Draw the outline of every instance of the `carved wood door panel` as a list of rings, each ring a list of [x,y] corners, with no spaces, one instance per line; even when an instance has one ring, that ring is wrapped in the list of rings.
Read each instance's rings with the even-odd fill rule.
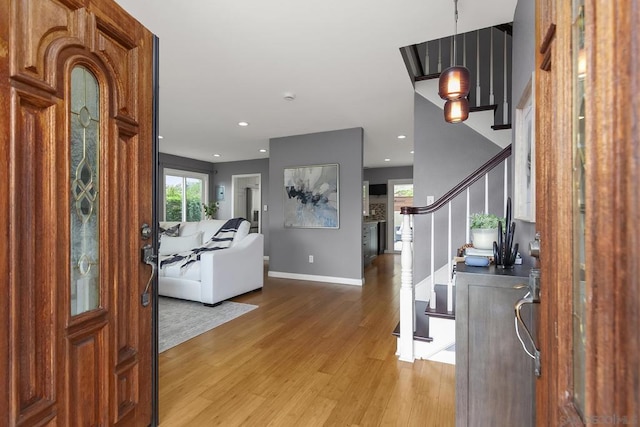
[[[151,268],[141,262],[141,225],[152,220],[152,34],[110,0],[0,0],[0,155],[4,163],[0,168],[0,270],[3,301],[0,305],[0,425],[56,425],[65,426],[148,425],[151,421],[151,348],[151,306],[141,306],[141,295],[151,274]]]
[[[635,30],[640,24],[640,1],[578,0],[538,0],[536,21],[538,54],[536,76],[536,208],[537,226],[540,232],[540,338],[542,374],[536,385],[537,425],[637,425],[640,421],[640,269],[638,254],[640,242],[640,103],[635,95],[640,87],[640,34]]]

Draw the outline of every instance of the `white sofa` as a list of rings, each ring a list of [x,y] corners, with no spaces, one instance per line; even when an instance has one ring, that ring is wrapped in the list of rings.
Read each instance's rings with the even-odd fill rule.
[[[202,302],[206,305],[213,305],[228,299],[263,287],[263,254],[264,240],[262,234],[249,233],[250,222],[244,221],[238,230],[230,247],[225,249],[201,253],[201,260],[182,270],[178,264],[174,264],[159,268],[158,281],[159,295]],[[159,267],[162,260],[168,258],[168,254],[176,252],[176,248],[193,249],[194,242],[200,242],[197,246],[209,240],[227,220],[206,220],[197,222],[180,222],[179,236],[171,238],[161,234],[159,250]],[[159,226],[166,230],[177,224],[177,222],[161,222]],[[165,239],[165,246],[163,249],[163,239]]]

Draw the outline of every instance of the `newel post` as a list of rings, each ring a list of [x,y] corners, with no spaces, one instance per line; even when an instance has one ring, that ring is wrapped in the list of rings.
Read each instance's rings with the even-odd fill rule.
[[[415,290],[413,284],[413,248],[412,244],[413,236],[413,231],[411,225],[411,215],[404,212],[401,238],[402,242],[401,263],[400,313],[399,359],[403,361],[414,362],[414,342],[415,320]]]

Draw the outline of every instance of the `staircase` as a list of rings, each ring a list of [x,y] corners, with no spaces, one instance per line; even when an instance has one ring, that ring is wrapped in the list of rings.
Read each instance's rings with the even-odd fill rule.
[[[456,58],[452,58],[454,35],[404,47],[400,50],[416,93],[443,109],[445,104],[438,95],[438,80],[441,71],[452,65],[463,65],[469,69],[471,78],[469,95],[470,113],[465,124],[503,149],[499,153],[432,204],[424,207],[405,207],[400,211],[404,215],[400,304],[400,322],[393,332],[398,338],[398,355],[400,360],[412,362],[416,358],[426,359],[455,343],[455,280],[453,259],[459,246],[470,242],[468,218],[472,212],[489,212],[489,181],[496,182],[496,175],[503,183],[504,208],[506,204],[509,177],[508,160],[511,154],[511,47],[512,23],[507,23],[462,34],[456,36]],[[430,260],[418,260],[429,263],[431,270],[429,277],[417,284],[413,284],[413,215],[430,215],[431,226],[430,239]],[[447,224],[446,237],[446,248],[437,248],[446,252],[447,265],[435,266],[436,232],[441,233],[443,221]],[[466,242],[452,242],[452,229],[466,229]],[[466,206],[465,219],[461,221],[461,206]],[[477,208],[478,200],[485,200],[482,209]],[[428,303],[416,299],[416,293]],[[436,231],[436,220],[440,225]]]
[[[479,211],[477,203],[479,199],[483,200],[484,213],[489,213],[489,186],[490,176],[503,176],[503,204],[505,208],[508,194],[509,158],[511,154],[511,145],[510,144],[442,196],[431,205],[420,207],[402,207],[403,224],[401,263],[400,322],[394,333],[398,338],[398,355],[400,360],[412,362],[417,358],[425,359],[452,344],[455,339],[455,327],[453,321],[455,314],[454,265],[453,260],[457,253],[457,249],[465,243],[470,243],[469,220],[471,213]],[[416,286],[413,282],[413,229],[412,225],[414,215],[429,215],[431,222],[430,240],[431,252],[431,275]],[[436,284],[435,249],[436,234],[435,219],[438,215],[445,216],[447,225],[446,247],[438,250],[446,251],[447,265],[441,268],[447,273],[447,284]],[[424,305],[415,299],[417,286],[429,286],[428,305]],[[453,227],[465,229],[465,242],[458,242],[454,245],[452,234]],[[464,215],[452,215],[453,204],[459,209],[464,206]]]

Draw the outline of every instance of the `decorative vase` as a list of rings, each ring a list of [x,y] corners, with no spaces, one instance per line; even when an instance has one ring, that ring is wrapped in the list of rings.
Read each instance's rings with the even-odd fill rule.
[[[506,213],[504,228],[501,222],[498,223],[498,239],[493,244],[494,258],[496,266],[500,268],[513,268],[517,255],[519,247],[518,243],[514,243],[514,238],[516,223],[512,222],[511,197],[507,198]]]
[[[482,249],[489,250],[493,249],[493,242],[498,240],[498,228],[484,229],[480,229],[476,228],[471,230],[473,247],[477,249]]]

